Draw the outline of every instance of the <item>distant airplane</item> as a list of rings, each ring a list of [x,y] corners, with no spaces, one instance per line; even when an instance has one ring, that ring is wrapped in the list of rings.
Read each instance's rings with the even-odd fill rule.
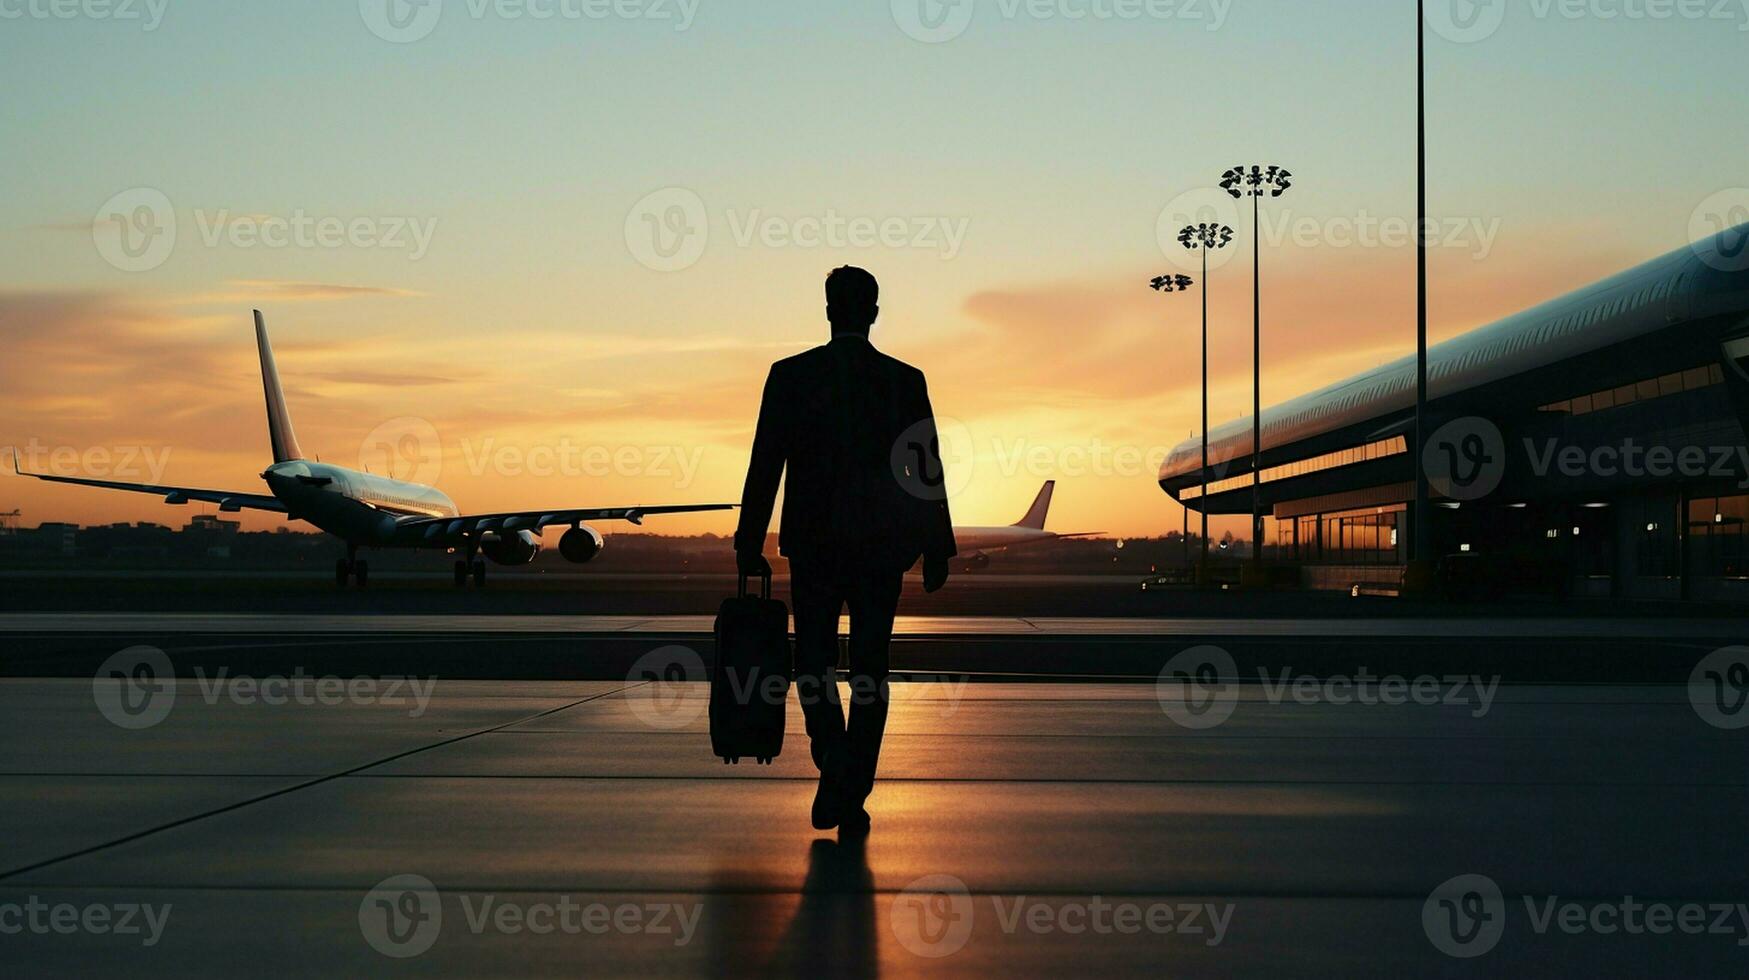
[[[1055,480],[1045,482],[1026,514],[1015,525],[988,527],[954,527],[954,536],[960,554],[956,560],[969,571],[981,570],[989,565],[989,552],[1059,540],[1094,536],[1105,533],[1101,531],[1066,533],[1050,532],[1043,530],[1053,494]]]
[[[273,463],[261,475],[271,493],[265,494],[156,486],[22,472],[14,449],[15,473],[47,481],[162,495],[166,503],[181,505],[192,501],[215,502],[222,513],[249,509],[284,513],[291,519],[304,521],[345,541],[348,555],[336,563],[336,582],[343,588],[351,577],[362,588],[368,581],[368,563],[357,558],[358,548],[441,548],[459,555],[453,567],[456,586],[465,586],[470,574],[477,587],[485,585],[485,557],[503,566],[531,563],[541,549],[540,530],[551,525],[571,525],[558,542],[561,554],[574,564],[590,561],[604,546],[602,535],[583,521],[622,520],[641,525],[644,516],[732,509],[732,504],[680,505],[542,510],[462,516],[452,501],[434,487],[390,479],[305,459],[294,433],[261,312],[253,316],[265,394]]]

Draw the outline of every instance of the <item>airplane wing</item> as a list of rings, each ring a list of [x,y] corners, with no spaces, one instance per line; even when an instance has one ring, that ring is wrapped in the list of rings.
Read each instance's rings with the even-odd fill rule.
[[[1108,533],[1103,531],[1088,532],[1058,533],[1052,532],[1047,536],[1025,539],[984,549],[988,551],[1005,550],[1016,548],[1032,546],[1064,540],[1100,536]]]
[[[248,509],[285,513],[286,506],[275,497],[266,494],[150,485],[73,477],[66,477],[21,471],[16,450],[13,455],[15,474],[52,482],[128,491],[162,496],[167,504],[181,504],[194,501],[216,503],[222,512],[233,512]]]
[[[402,522],[398,531],[405,536],[416,533],[428,540],[455,537],[467,532],[538,530],[548,526],[574,524],[585,521],[624,520],[640,526],[645,516],[727,510],[737,506],[732,504],[703,504],[554,510],[537,510],[480,515],[464,515],[452,518],[423,518]]]

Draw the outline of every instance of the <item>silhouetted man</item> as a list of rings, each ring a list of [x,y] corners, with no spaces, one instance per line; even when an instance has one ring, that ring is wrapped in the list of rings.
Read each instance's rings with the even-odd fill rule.
[[[811,814],[814,827],[863,834],[870,824],[864,803],[871,790],[888,710],[889,645],[904,572],[922,556],[925,591],[934,592],[945,583],[955,547],[943,483],[934,421],[923,373],[872,348],[867,335],[878,314],[878,284],[869,272],[849,266],[833,270],[824,284],[832,341],[774,364],[765,385],[735,543],[739,570],[748,576],[771,573],[762,551],[780,479],[788,466],[778,548],[790,561],[798,690],[820,779]],[[847,728],[836,685],[838,618],[846,605],[850,616],[849,664],[852,703]]]

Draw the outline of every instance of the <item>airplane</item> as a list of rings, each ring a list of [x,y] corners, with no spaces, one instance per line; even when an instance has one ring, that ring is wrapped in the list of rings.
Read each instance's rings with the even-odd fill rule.
[[[336,584],[343,589],[352,578],[361,589],[368,583],[368,563],[357,558],[359,548],[441,548],[459,555],[453,567],[456,587],[465,587],[470,576],[477,589],[486,583],[485,558],[502,565],[530,564],[543,547],[539,532],[547,526],[570,525],[559,541],[559,552],[571,563],[586,563],[604,548],[604,538],[585,521],[624,520],[640,526],[645,516],[733,509],[733,504],[680,505],[555,509],[464,516],[450,499],[434,487],[387,478],[309,459],[302,452],[294,431],[261,311],[255,310],[254,319],[273,461],[261,475],[269,494],[158,486],[23,472],[14,449],[14,473],[45,481],[161,495],[167,504],[184,505],[191,501],[216,503],[222,513],[247,509],[283,513],[343,540],[348,555],[336,563]]]
[[[1053,496],[1055,480],[1047,480],[1022,519],[1011,526],[954,527],[954,537],[961,555],[956,559],[968,572],[982,570],[990,564],[989,552],[1059,540],[1097,536],[1105,531],[1065,533],[1044,531],[1047,513]]]

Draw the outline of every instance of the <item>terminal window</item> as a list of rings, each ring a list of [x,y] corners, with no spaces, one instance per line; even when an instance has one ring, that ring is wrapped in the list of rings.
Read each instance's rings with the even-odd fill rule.
[[[1749,495],[1694,499],[1689,504],[1689,545],[1693,555],[1690,567],[1695,575],[1741,579],[1749,577],[1749,537],[1745,537],[1749,522]]]
[[[1670,373],[1662,376],[1595,392],[1542,406],[1539,410],[1543,412],[1581,415],[1699,389],[1724,383],[1722,366],[1713,364]]]

